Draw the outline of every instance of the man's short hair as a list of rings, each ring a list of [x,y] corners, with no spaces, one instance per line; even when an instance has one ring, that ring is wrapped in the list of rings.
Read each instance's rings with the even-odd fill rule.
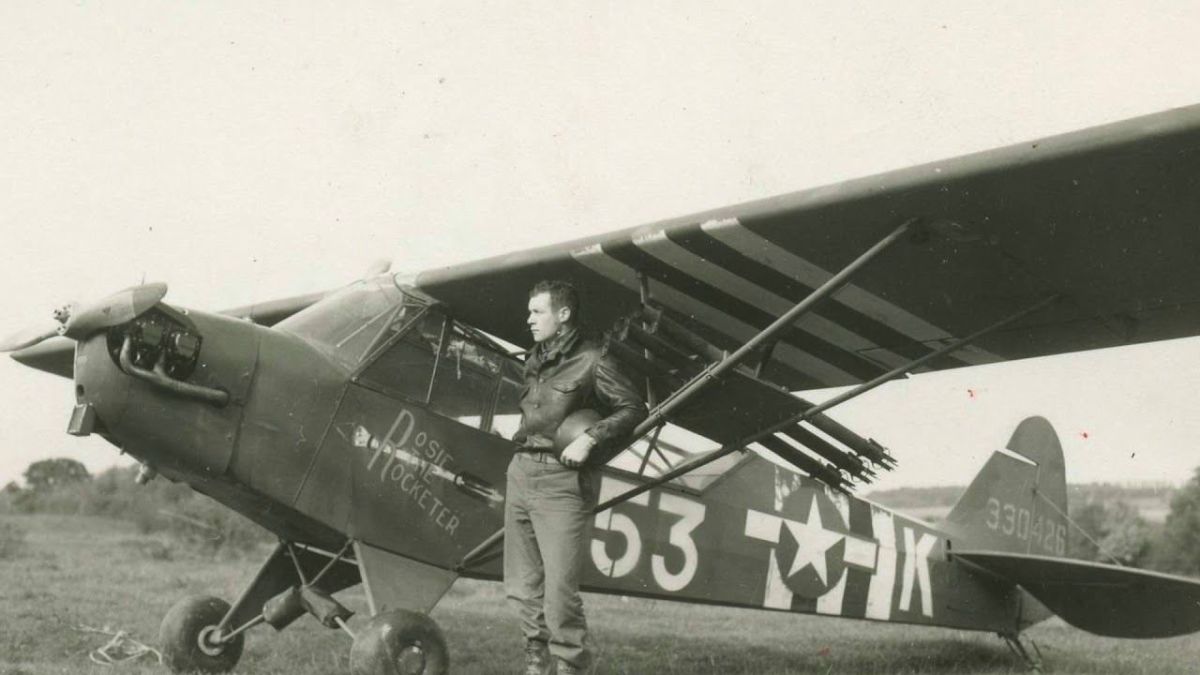
[[[529,297],[532,298],[542,293],[547,293],[550,298],[552,308],[556,311],[564,307],[570,309],[570,321],[577,324],[580,317],[580,303],[578,293],[573,285],[567,282],[559,280],[542,280],[535,284],[530,291]]]

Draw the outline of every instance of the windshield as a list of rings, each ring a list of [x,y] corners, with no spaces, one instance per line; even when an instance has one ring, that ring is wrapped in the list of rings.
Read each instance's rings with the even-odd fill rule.
[[[356,282],[338,291],[276,325],[278,329],[300,336],[319,347],[341,364],[351,370],[358,365],[385,331],[398,331],[425,306],[424,302],[401,291],[396,285],[391,275],[380,276]]]

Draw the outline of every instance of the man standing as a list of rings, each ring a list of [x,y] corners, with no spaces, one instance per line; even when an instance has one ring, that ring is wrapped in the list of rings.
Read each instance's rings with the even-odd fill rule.
[[[505,519],[504,573],[506,594],[518,610],[526,643],[526,675],[543,675],[550,672],[551,659],[557,659],[559,675],[588,672],[594,661],[579,591],[593,520],[591,510],[598,502],[599,468],[647,415],[644,402],[633,383],[597,345],[579,335],[579,297],[570,283],[542,280],[530,292],[527,322],[536,344],[527,357],[524,370],[525,388],[521,401],[522,419],[514,440],[522,445],[508,467]],[[595,410],[599,419],[573,440],[555,445],[558,428],[567,417],[580,410]]]

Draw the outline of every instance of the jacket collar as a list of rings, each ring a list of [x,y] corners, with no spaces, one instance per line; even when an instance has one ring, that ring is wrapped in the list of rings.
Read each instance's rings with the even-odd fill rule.
[[[578,341],[580,333],[576,327],[572,326],[544,342],[538,343],[533,351],[533,355],[541,365],[552,361],[562,355],[570,352]]]

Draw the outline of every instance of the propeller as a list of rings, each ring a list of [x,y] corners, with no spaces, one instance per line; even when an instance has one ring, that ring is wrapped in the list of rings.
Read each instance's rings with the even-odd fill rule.
[[[12,352],[30,347],[56,335],[61,335],[77,340],[100,330],[132,320],[158,303],[167,293],[166,283],[150,283],[124,289],[95,302],[79,306],[68,305],[55,311],[53,323],[20,330],[0,340],[0,352]]]
[[[0,352],[11,352],[21,350],[33,346],[59,334],[59,330],[63,325],[56,322],[52,324],[36,327],[25,328],[9,335],[0,340]]]

